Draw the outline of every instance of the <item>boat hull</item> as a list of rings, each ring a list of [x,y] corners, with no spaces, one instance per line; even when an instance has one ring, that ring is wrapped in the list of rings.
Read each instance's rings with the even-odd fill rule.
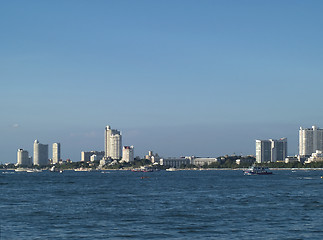
[[[271,172],[263,172],[259,173],[249,172],[244,172],[245,175],[270,175],[274,173]]]

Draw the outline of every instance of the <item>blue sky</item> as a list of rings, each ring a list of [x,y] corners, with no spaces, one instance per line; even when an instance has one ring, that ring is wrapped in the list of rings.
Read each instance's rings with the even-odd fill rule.
[[[62,142],[62,157],[78,161],[82,150],[104,150],[104,126],[109,125],[122,131],[124,145],[135,145],[135,155],[143,156],[150,149],[165,157],[183,155],[216,156],[227,154],[255,154],[255,139],[288,137],[289,154],[298,153],[298,127],[323,126],[322,97],[323,50],[322,45],[323,1],[274,1],[119,1],[14,1],[0,2],[0,85],[0,133],[1,162],[16,162],[16,150],[22,147],[32,153],[32,144],[36,138],[42,143]]]

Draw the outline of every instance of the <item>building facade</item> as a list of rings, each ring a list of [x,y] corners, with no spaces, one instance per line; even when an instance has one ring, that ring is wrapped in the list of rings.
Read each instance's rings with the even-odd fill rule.
[[[181,158],[171,158],[165,159],[161,158],[160,161],[160,165],[161,165],[174,168],[179,168],[183,166],[181,165],[187,165],[191,163],[191,160],[188,158],[184,158],[185,157]]]
[[[29,157],[28,151],[22,149],[18,149],[17,154],[17,165],[27,166],[31,166],[32,165],[32,161],[31,157]]]
[[[52,156],[53,164],[55,164],[59,162],[61,158],[61,150],[60,143],[53,143],[52,148]]]
[[[323,129],[320,129],[315,126],[312,126],[312,128],[304,128],[300,127],[299,134],[299,155],[302,156],[310,156],[313,152],[314,154],[317,150],[322,151],[323,151]]]
[[[323,152],[319,150],[315,150],[317,151],[314,153],[312,153],[311,157],[308,158],[306,162],[306,163],[317,162],[322,162],[323,160]]]
[[[105,152],[103,151],[91,151],[85,152],[87,151],[82,151],[81,154],[81,161],[85,162],[98,160],[102,159],[105,155]],[[92,159],[90,158],[94,155],[96,156],[92,158]]]
[[[129,162],[134,162],[134,147],[132,146],[124,146],[123,148],[122,157],[122,161]]]
[[[152,162],[153,163],[159,163],[160,161],[160,155],[159,157],[158,153],[154,154],[153,151],[149,151],[148,154],[149,155],[145,155],[145,159],[146,159]]]
[[[192,157],[191,160],[191,164],[193,164],[193,165],[201,167],[201,166],[210,165],[210,164],[219,162],[220,161],[216,158],[208,158]]]
[[[271,139],[267,140],[256,140],[256,162],[258,163],[271,162],[284,161],[287,156],[287,138],[282,138],[278,140]]]
[[[110,126],[107,126],[105,129],[105,156],[106,158],[110,158],[118,160],[121,159],[122,155],[122,136],[120,132],[120,131],[113,129],[112,130]]]
[[[33,164],[35,165],[39,165],[41,166],[46,165],[49,163],[48,158],[48,145],[46,144],[42,144],[37,140],[35,140],[34,143],[33,160]]]

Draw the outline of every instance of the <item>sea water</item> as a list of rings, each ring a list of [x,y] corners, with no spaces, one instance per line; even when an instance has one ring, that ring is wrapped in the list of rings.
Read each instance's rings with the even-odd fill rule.
[[[74,171],[33,173],[0,171],[0,239],[158,239],[323,239],[323,171],[292,171],[286,170],[274,171],[274,175],[260,176],[244,176],[242,171],[216,170],[212,171],[178,171],[170,172],[164,171],[143,173],[124,171],[75,172]]]

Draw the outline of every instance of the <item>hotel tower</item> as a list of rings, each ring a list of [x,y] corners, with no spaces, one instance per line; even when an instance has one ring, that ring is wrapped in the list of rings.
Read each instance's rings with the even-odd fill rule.
[[[278,140],[271,139],[267,140],[256,140],[256,162],[258,163],[271,162],[284,161],[287,156],[287,138],[282,138]]]
[[[59,162],[61,157],[60,154],[60,149],[61,151],[60,144],[61,143],[53,143],[52,148],[52,156],[53,164],[55,164]]]
[[[113,129],[112,130],[110,126],[106,126],[105,131],[105,158],[109,158],[118,160],[121,159],[122,153],[122,136],[120,132],[120,131]]]
[[[318,150],[323,151],[323,129],[320,129],[315,126],[312,126],[312,128],[304,128],[300,127],[299,134],[299,155],[302,156],[308,156],[314,153]]]
[[[48,145],[42,144],[37,140],[34,141],[33,162],[34,160],[33,164],[36,165],[40,165],[40,166],[44,165],[48,165]]]

